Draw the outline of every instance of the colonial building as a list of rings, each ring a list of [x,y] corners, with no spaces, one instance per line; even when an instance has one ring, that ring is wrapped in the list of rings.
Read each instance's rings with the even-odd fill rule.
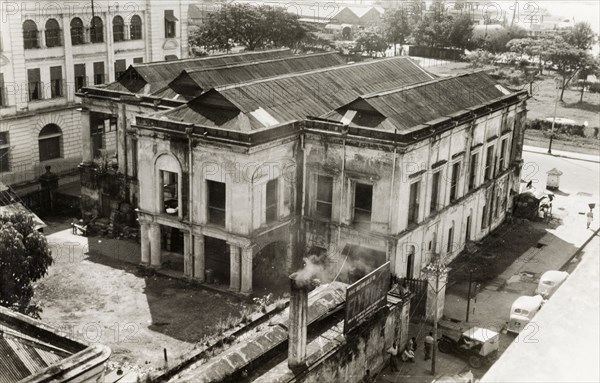
[[[114,82],[131,64],[187,57],[187,1],[134,0],[123,3],[101,0],[90,2],[42,2],[36,1],[2,2],[2,20],[0,40],[0,180],[14,187],[21,195],[33,189],[32,181],[42,174],[45,166],[52,165],[52,171],[63,175],[74,174],[82,158],[81,116],[76,91],[86,86]],[[106,119],[96,132],[98,145],[109,145],[110,135],[116,129],[114,120]]]
[[[449,78],[436,78],[403,56],[356,64],[342,64],[334,53],[291,57],[287,51],[267,51],[130,67],[132,76],[103,88],[85,88],[85,121],[93,122],[93,113],[110,113],[118,119],[118,171],[105,173],[110,182],[123,176],[120,188],[127,190],[118,200],[110,199],[108,204],[98,197],[104,189],[95,166],[82,167],[82,180],[93,216],[102,216],[104,204],[109,214],[123,204],[138,207],[142,263],[152,267],[168,267],[202,283],[210,279],[242,294],[287,284],[288,271],[302,256],[311,255],[330,277],[352,282],[389,259],[395,276],[420,278],[421,269],[437,254],[449,261],[462,251],[467,242],[481,239],[503,221],[519,183],[526,92],[513,92],[499,85],[482,71]],[[86,146],[88,160],[92,149]]]

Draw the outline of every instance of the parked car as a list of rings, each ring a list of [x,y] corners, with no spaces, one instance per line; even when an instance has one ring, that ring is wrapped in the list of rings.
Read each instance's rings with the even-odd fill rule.
[[[444,334],[438,341],[438,348],[440,352],[447,353],[452,353],[466,360],[472,368],[479,368],[485,364],[489,364],[493,362],[498,355],[499,343],[499,333],[486,328],[474,327],[460,334]]]
[[[541,295],[545,299],[547,299],[562,285],[569,275],[569,273],[562,271],[551,270],[544,273],[541,277],[536,290],[536,294]]]
[[[507,331],[519,334],[541,308],[544,302],[543,296],[539,295],[535,296],[521,296],[514,301],[511,307],[509,322],[507,327]]]

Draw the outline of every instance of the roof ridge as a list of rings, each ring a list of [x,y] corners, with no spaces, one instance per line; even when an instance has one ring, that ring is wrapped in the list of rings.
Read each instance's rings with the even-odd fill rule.
[[[216,66],[194,69],[188,70],[183,68],[182,72],[185,72],[189,74],[203,72],[228,68],[235,68],[245,66],[250,66],[281,61],[311,57],[319,56],[332,55],[339,55],[339,52],[321,52],[319,53],[310,54],[302,55],[295,55],[284,57],[261,60],[249,62],[243,62],[232,64],[224,64],[220,66]]]
[[[431,80],[423,82],[418,82],[399,88],[391,89],[379,92],[375,92],[362,95],[358,98],[367,99],[374,98],[391,94],[413,89],[420,87],[454,79],[484,72],[484,70],[476,70],[476,71],[464,73],[452,76],[435,78]]]
[[[153,66],[158,65],[164,65],[168,63],[176,63],[196,61],[201,61],[206,60],[217,57],[226,57],[246,55],[261,53],[272,52],[277,52],[291,50],[290,48],[280,48],[276,49],[272,49],[261,51],[247,51],[235,53],[225,53],[221,54],[198,57],[189,58],[174,60],[168,61],[170,60],[157,61],[145,63],[139,63],[131,65],[135,68],[140,68]]]
[[[344,64],[331,67],[322,68],[301,72],[289,73],[277,76],[260,79],[239,84],[232,84],[221,87],[213,88],[219,91],[234,89],[238,89],[244,87],[266,82],[273,81],[286,78],[290,78],[308,75],[316,73],[339,70],[344,68],[374,64],[379,63],[386,61],[401,60],[409,60],[409,57],[392,57],[388,58],[385,58],[381,60],[369,61],[351,64]]]

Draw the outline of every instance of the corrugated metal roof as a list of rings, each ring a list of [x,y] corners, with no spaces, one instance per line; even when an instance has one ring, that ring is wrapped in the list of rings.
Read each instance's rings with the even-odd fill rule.
[[[467,109],[485,104],[506,96],[505,92],[496,87],[497,82],[484,72],[477,72],[459,76],[446,78],[376,94],[365,95],[335,111],[324,114],[324,118],[341,121],[348,110],[357,110],[358,112],[352,120],[352,124],[359,126],[402,131]]]
[[[279,58],[293,55],[290,49],[278,49],[274,50],[247,52],[202,57],[198,58],[177,60],[148,63],[136,63],[129,67],[125,74],[121,77],[119,81],[108,84],[104,89],[119,91],[131,91],[131,88],[127,86],[127,82],[132,72],[135,72],[142,80],[150,86],[144,92],[151,93],[163,88],[184,70],[188,70],[236,64],[237,63],[249,62]],[[138,92],[137,88],[134,92]]]
[[[211,88],[250,81],[287,74],[324,68],[345,64],[345,59],[336,52],[305,55],[297,55],[269,60],[263,60],[217,67],[213,67],[191,70],[185,70],[164,88],[154,93],[153,96],[161,98],[175,98],[178,94],[188,98],[194,97]]]
[[[322,69],[308,72],[287,75],[219,88],[213,91],[205,93],[187,104],[169,111],[158,113],[157,117],[201,125],[205,125],[237,130],[244,130],[245,126],[237,126],[232,121],[236,112],[246,114],[262,108],[280,123],[293,120],[303,119],[309,116],[318,116],[351,102],[361,95],[400,87],[430,80],[434,77],[422,69],[410,59],[404,56],[386,59]],[[208,109],[227,109],[232,119],[220,123],[212,120],[207,114]],[[252,129],[259,129],[265,126],[250,119]],[[218,111],[212,110],[210,114],[215,115]]]
[[[61,360],[70,356],[70,353],[52,349],[40,343],[37,343],[23,338],[9,335],[0,331],[0,383],[13,383],[32,375]]]

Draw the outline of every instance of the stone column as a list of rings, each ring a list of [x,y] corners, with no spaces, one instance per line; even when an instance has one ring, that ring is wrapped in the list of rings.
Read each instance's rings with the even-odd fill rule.
[[[141,253],[141,263],[146,266],[150,264],[150,254],[151,248],[150,250],[149,229],[149,223],[141,223],[140,228]]]
[[[205,281],[205,258],[204,239],[204,235],[193,235],[193,256],[194,260],[193,265],[194,265],[193,276],[196,280],[202,283]]]
[[[236,292],[240,292],[240,280],[241,270],[240,249],[237,245],[229,244],[230,250],[230,290]]]
[[[247,295],[251,294],[252,290],[252,284],[253,278],[252,274],[253,258],[253,250],[251,246],[247,246],[242,249],[241,256],[241,293]]]
[[[433,321],[437,313],[438,320],[442,318],[444,312],[445,298],[445,288],[447,281],[449,268],[444,268],[446,269],[439,273],[439,282],[436,283],[437,275],[433,272],[425,272],[428,282],[426,309],[426,317],[428,321]],[[437,294],[437,308],[436,305],[436,284],[438,289]]]
[[[192,277],[193,273],[193,267],[192,248],[193,244],[190,232],[184,232],[183,236],[184,244],[184,276],[188,277]]]
[[[42,49],[46,48],[46,41],[45,30],[43,29],[39,29],[38,32],[38,39],[40,48]]]
[[[83,163],[88,165],[92,163],[93,157],[93,148],[91,136],[90,119],[90,110],[84,107],[81,110],[81,124],[82,146],[82,151]]]
[[[151,254],[151,266],[156,268],[160,268],[161,264],[161,238],[160,225],[156,223],[150,223],[149,238]]]
[[[119,167],[119,171],[123,174],[127,175],[128,171],[127,172],[128,164],[127,159],[128,155],[127,150],[127,123],[126,106],[124,103],[120,103],[118,108],[117,119],[117,142],[116,146],[117,154],[117,159]]]

